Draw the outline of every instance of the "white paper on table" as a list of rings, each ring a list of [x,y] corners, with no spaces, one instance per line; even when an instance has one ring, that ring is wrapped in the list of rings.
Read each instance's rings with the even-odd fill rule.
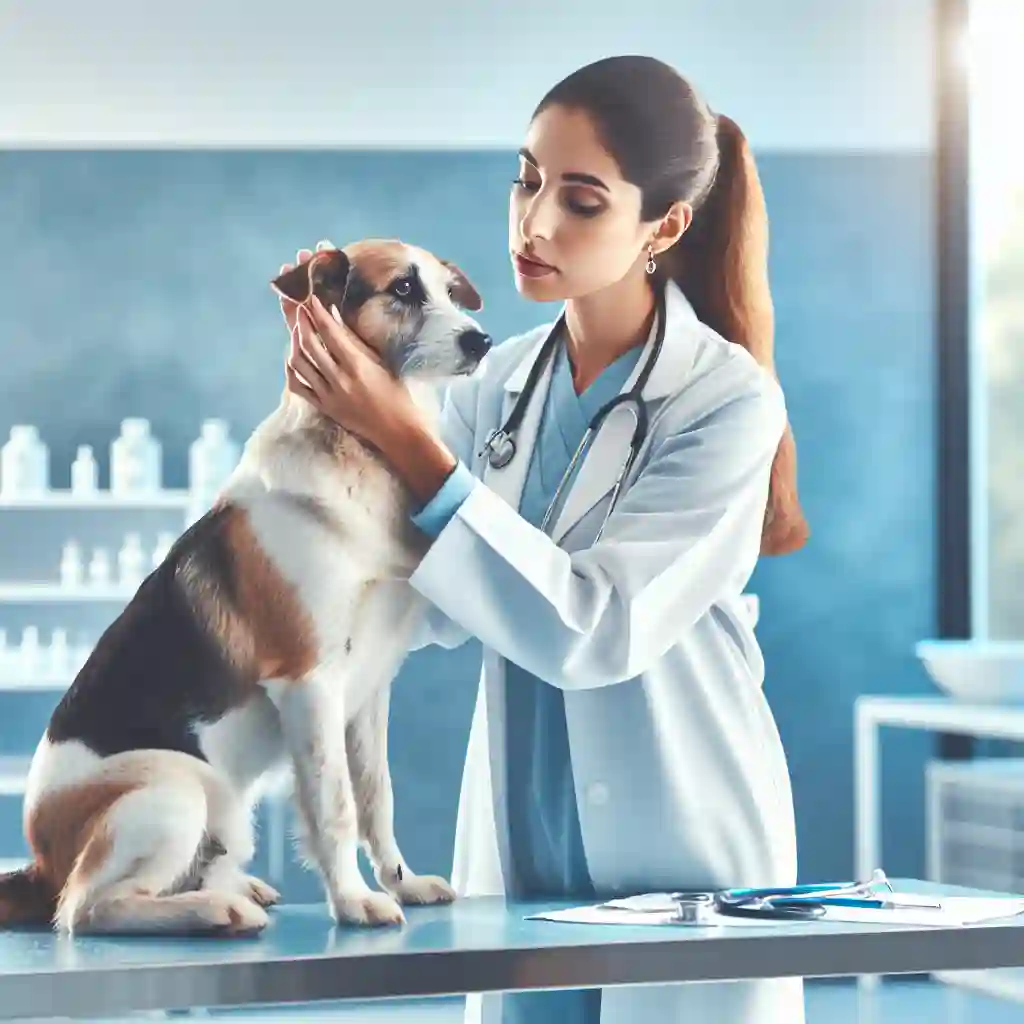
[[[938,898],[908,893],[885,894],[890,900],[907,905],[895,909],[827,906],[825,916],[804,922],[752,917],[735,917],[717,914],[708,922],[690,924],[676,920],[674,907],[667,894],[649,893],[612,901],[602,905],[588,905],[530,915],[527,919],[567,923],[642,926],[647,925],[693,927],[757,927],[823,921],[898,925],[954,927],[1012,918],[1024,912],[1024,899],[1009,897],[982,898],[953,896],[940,897],[941,910],[927,905],[935,903]]]

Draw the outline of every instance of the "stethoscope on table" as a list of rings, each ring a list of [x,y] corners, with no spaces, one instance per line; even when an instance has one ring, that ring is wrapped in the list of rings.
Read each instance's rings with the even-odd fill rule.
[[[615,396],[599,408],[592,418],[545,512],[539,528],[546,530],[563,491],[587,445],[613,410],[626,405],[632,405],[635,424],[628,452],[616,480],[611,498],[595,541],[600,538],[618,498],[623,482],[647,437],[649,422],[647,408],[641,396],[662,350],[666,328],[666,303],[664,290],[659,290],[657,304],[657,327],[649,355],[630,389]],[[565,325],[564,312],[556,322],[545,340],[514,406],[504,424],[491,432],[479,454],[486,456],[492,469],[501,469],[509,465],[518,452],[515,437],[545,367],[553,359]]]
[[[893,889],[884,872],[876,869],[870,881],[800,885],[791,887],[682,891],[667,894],[669,903],[674,907],[672,922],[697,925],[714,924],[716,916],[737,917],[795,922],[819,919],[825,916],[829,906],[878,908],[891,905],[876,889],[880,886],[893,894]],[[625,902],[636,913],[636,899],[623,901],[613,900],[599,906],[615,910]],[[649,912],[665,913],[665,900],[658,900]]]

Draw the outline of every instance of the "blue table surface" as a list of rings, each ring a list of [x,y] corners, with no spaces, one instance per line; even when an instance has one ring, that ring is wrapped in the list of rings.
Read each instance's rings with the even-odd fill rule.
[[[79,936],[71,939],[45,931],[0,931],[0,983],[13,976],[85,971],[91,973],[117,969],[256,964],[309,959],[439,955],[492,950],[542,950],[560,948],[711,941],[715,943],[793,935],[909,931],[935,931],[931,928],[902,925],[872,925],[829,922],[758,924],[753,927],[714,928],[612,925],[600,926],[524,920],[528,914],[579,904],[579,900],[568,902],[509,903],[498,897],[463,898],[448,906],[407,908],[407,923],[402,927],[363,929],[334,926],[324,905],[286,905],[271,909],[271,926],[257,937],[219,938]],[[892,881],[898,891],[953,895],[998,896],[1006,895],[905,879]],[[1024,926],[1024,915],[992,926],[1015,929]]]

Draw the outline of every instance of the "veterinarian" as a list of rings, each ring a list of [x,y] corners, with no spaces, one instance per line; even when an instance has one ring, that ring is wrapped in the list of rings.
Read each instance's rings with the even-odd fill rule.
[[[772,364],[773,311],[768,287],[766,211],[754,161],[737,125],[713,112],[677,72],[653,59],[622,56],[586,66],[553,87],[533,114],[510,193],[509,246],[518,291],[528,300],[563,303],[559,319],[494,347],[476,373],[450,386],[437,432],[360,340],[318,307],[311,316],[283,304],[293,341],[287,367],[288,387],[377,447],[408,485],[417,503],[413,520],[434,539],[410,582],[432,605],[421,642],[453,647],[476,636],[485,650],[458,811],[453,883],[458,893],[580,899],[665,889],[794,884],[797,870],[794,816],[786,758],[762,688],[765,666],[741,595],[760,555],[799,548],[808,534],[795,491],[795,458],[784,401]],[[795,1024],[804,1018],[801,980],[766,981],[469,997],[466,1018],[485,1022]],[[604,403],[638,385],[638,399],[609,411],[573,472],[570,464],[589,423]],[[605,525],[617,479],[635,440],[640,445]]]

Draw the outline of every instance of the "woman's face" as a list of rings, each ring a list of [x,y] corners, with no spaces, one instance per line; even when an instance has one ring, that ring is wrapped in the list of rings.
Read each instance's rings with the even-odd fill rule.
[[[613,156],[602,146],[588,114],[577,110],[551,105],[533,120],[520,154],[519,175],[512,187],[509,210],[509,246],[518,292],[534,301],[564,301],[592,294],[620,280],[631,272],[643,274],[647,256],[647,245],[653,234],[652,225],[640,221],[641,193],[638,187],[624,180]]]

